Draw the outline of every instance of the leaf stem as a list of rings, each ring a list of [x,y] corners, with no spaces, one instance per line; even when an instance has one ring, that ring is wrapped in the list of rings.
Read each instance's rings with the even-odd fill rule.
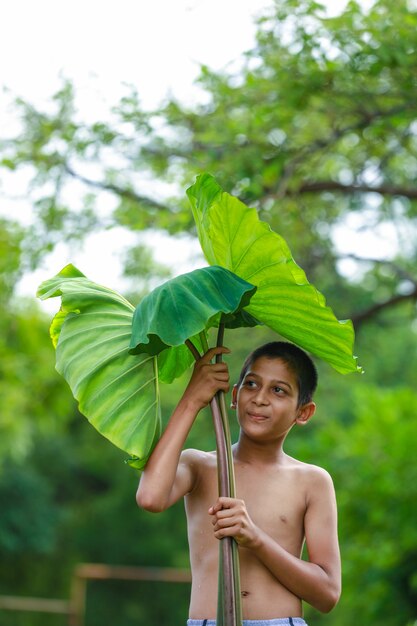
[[[242,622],[241,613],[241,598],[240,593],[238,552],[237,545],[234,539],[230,537],[226,537],[220,540],[219,551],[219,577],[217,626],[240,626]],[[235,492],[233,462],[230,433],[224,392],[218,392],[210,403],[216,440],[219,496],[234,497]],[[196,360],[200,358],[198,350],[190,340],[186,340],[186,344]],[[217,346],[223,345],[224,329],[224,324],[220,324],[217,340]],[[204,353],[208,350],[208,345],[206,335],[204,331],[199,334]],[[222,355],[216,355],[216,362],[222,362]]]
[[[223,563],[225,567],[228,562],[227,567],[231,567],[231,583],[233,586],[232,596],[233,608],[233,624],[242,625],[242,614],[239,558],[238,545],[234,539],[230,538],[230,545],[227,546],[227,557],[226,554]],[[230,431],[224,391],[220,391],[216,394],[219,405],[223,430],[224,441],[226,450],[228,483],[228,495],[233,498],[236,494],[234,470],[234,463]],[[217,346],[223,345],[225,327],[224,323],[220,323],[217,338]],[[222,362],[222,354],[216,355],[216,362]],[[222,469],[219,462],[219,471],[222,471]]]
[[[195,359],[197,361],[201,356],[197,349],[191,341],[192,340],[187,339],[185,342],[185,343],[191,352]]]

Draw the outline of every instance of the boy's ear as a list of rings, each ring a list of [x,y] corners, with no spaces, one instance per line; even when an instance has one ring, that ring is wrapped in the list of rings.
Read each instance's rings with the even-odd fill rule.
[[[299,425],[303,426],[309,421],[314,414],[316,409],[316,405],[314,402],[310,402],[303,405],[298,409],[297,416],[295,422]]]
[[[234,384],[232,390],[232,396],[231,407],[232,409],[236,409],[237,403],[237,396],[238,388],[237,384]]]

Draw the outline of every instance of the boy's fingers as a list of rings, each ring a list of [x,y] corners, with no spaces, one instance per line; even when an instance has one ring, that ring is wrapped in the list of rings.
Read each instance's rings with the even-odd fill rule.
[[[236,514],[237,510],[236,511],[231,508],[222,508],[216,512],[216,518],[220,520],[221,519],[226,519]]]
[[[229,375],[228,368],[227,364],[223,363],[219,364],[207,364],[207,366],[210,366],[211,370],[217,374],[220,375],[224,376],[228,376]]]
[[[230,516],[230,509],[236,504],[237,500],[233,498],[223,497],[219,497],[215,504],[210,507],[208,511],[210,515],[215,515],[218,517],[223,517]]]
[[[229,385],[229,377],[224,375],[217,375],[215,378],[216,381],[224,384]]]
[[[230,353],[230,350],[224,346],[220,346],[209,349],[202,357],[201,356],[200,362],[205,362],[207,363],[211,361],[216,355]]]
[[[214,532],[215,537],[218,539],[228,536],[236,537],[239,533],[239,529],[240,530],[238,526],[231,526],[233,527],[223,528],[219,529]]]
[[[220,506],[219,510],[223,508],[229,509],[233,507],[238,501],[236,498],[234,498],[223,496],[218,497],[218,502]]]
[[[226,528],[233,526],[237,526],[236,519],[233,517],[229,517],[222,519],[216,518],[212,521],[214,528],[214,530],[218,530]]]
[[[222,509],[222,506],[219,499],[217,502],[209,508],[209,514],[213,515],[217,513]]]

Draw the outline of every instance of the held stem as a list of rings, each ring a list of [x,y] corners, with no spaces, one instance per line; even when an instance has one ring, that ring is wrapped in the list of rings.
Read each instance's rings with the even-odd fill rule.
[[[236,497],[236,493],[233,455],[230,431],[229,423],[224,392],[220,390],[217,394],[220,408],[227,457],[229,492],[229,497]],[[230,537],[231,543],[230,552],[232,561],[231,566],[232,570],[234,617],[234,623],[241,626],[243,617],[242,613],[240,575],[240,571],[238,545],[234,539]],[[217,341],[217,346],[223,345],[225,325],[222,322],[219,326]],[[222,355],[216,355],[216,362],[222,362]]]
[[[220,541],[219,550],[219,579],[217,621],[217,626],[242,626],[241,610],[238,555],[236,542],[230,537],[225,537]],[[233,497],[235,492],[234,481],[233,462],[229,427],[228,423],[224,392],[218,392],[210,403],[216,440],[218,476],[218,488],[220,496]],[[191,341],[187,339],[186,344],[197,361],[200,357],[199,352]],[[223,344],[224,325],[220,324],[217,342],[218,347]],[[204,353],[208,350],[206,335],[203,331],[200,336]],[[221,362],[221,355],[216,355],[216,362]]]

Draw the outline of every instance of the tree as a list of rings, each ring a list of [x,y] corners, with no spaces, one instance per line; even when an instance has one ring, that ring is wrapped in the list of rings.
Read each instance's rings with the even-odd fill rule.
[[[354,389],[347,407],[348,423],[330,419],[316,429],[312,451],[310,442],[299,436],[297,443],[297,452],[307,459],[326,458],[326,466],[333,475],[338,493],[339,529],[343,559],[343,592],[340,604],[333,614],[322,621],[337,626],[352,623],[360,613],[368,624],[379,624],[384,614],[387,625],[412,624],[416,616],[416,584],[415,580],[417,536],[414,523],[417,465],[409,450],[409,443],[416,428],[417,416],[412,390],[400,384],[396,389],[382,389],[364,381]],[[321,617],[314,614],[314,621],[321,624]],[[358,588],[366,592],[358,593]]]
[[[3,217],[0,227],[1,296],[5,314],[1,317],[1,451],[3,462],[15,468],[22,489],[39,490],[39,502],[52,511],[42,539],[50,554],[28,553],[29,538],[21,535],[21,550],[11,558],[0,545],[2,562],[9,565],[1,575],[2,592],[55,596],[57,571],[63,598],[72,566],[79,559],[141,564],[186,565],[186,547],[170,529],[182,523],[179,509],[159,519],[134,516],[132,495],[137,479],[108,445],[82,425],[68,394],[53,370],[53,352],[46,339],[48,323],[33,306],[13,299],[13,287],[24,272],[39,266],[42,257],[64,238],[74,244],[90,232],[119,225],[140,233],[151,227],[175,234],[191,226],[192,217],[182,192],[202,170],[210,170],[224,188],[259,210],[260,217],[286,238],[298,263],[305,268],[309,279],[324,293],[338,317],[351,317],[356,321],[358,354],[365,371],[364,377],[335,377],[321,364],[317,416],[308,431],[293,444],[304,461],[321,459],[337,480],[345,577],[341,607],[322,619],[330,626],[345,626],[362,614],[371,625],[390,619],[392,626],[415,622],[415,557],[417,545],[413,524],[413,409],[417,348],[415,312],[416,280],[416,75],[415,34],[417,21],[413,2],[380,0],[367,9],[351,1],[340,16],[329,19],[312,0],[283,0],[274,4],[259,24],[257,45],[242,58],[236,71],[214,72],[202,67],[200,82],[206,93],[204,104],[191,108],[169,100],[156,111],[143,111],[138,91],[128,90],[108,121],[86,124],[76,109],[76,88],[66,81],[44,112],[21,100],[15,104],[22,126],[18,136],[0,141],[0,163],[6,175],[31,181],[21,193],[33,204],[33,224],[27,227]],[[357,232],[375,233],[381,240],[381,252],[369,260],[346,254],[335,243],[335,236],[353,224]],[[257,339],[245,331],[237,331],[230,344],[232,377]],[[210,420],[201,415],[189,445],[213,449]],[[128,256],[131,276],[152,264],[149,253],[137,246]],[[163,416],[168,416],[184,384],[180,380],[170,392],[162,388]],[[392,251],[383,246],[387,230],[399,244]],[[157,524],[166,531],[159,544],[149,530]],[[38,527],[42,525],[42,510],[33,509]],[[34,481],[26,480],[24,467],[33,469]],[[25,615],[25,625],[40,622]],[[10,199],[3,214],[12,215]],[[41,481],[53,481],[52,491]],[[164,270],[150,268],[152,276]]]
[[[74,88],[67,81],[53,99],[54,109],[47,113],[35,109],[29,102],[18,101],[23,130],[19,137],[2,142],[2,165],[14,171],[31,167],[34,204],[37,218],[26,245],[35,264],[40,254],[54,246],[64,228],[68,239],[81,237],[91,230],[121,224],[133,230],[159,228],[174,234],[192,226],[190,215],[182,199],[166,197],[167,183],[179,183],[184,189],[202,169],[214,173],[221,186],[255,207],[277,232],[292,234],[290,245],[299,264],[307,269],[312,280],[330,284],[340,278],[335,301],[353,296],[355,290],[345,282],[340,261],[349,260],[366,285],[350,314],[358,326],[384,309],[417,299],[415,229],[417,190],[412,182],[417,165],[415,107],[417,86],[414,47],[417,13],[409,1],[377,0],[369,10],[351,1],[340,16],[329,18],[319,3],[312,0],[276,2],[260,21],[256,47],[245,55],[237,71],[213,72],[203,66],[199,82],[206,92],[206,102],[190,109],[171,99],[156,111],[143,111],[138,93],[132,88],[115,108],[111,122],[82,123],[76,113]],[[334,243],[334,234],[352,223],[358,235],[362,231],[382,235],[389,228],[395,243],[393,251],[382,249],[374,259],[341,252]],[[109,193],[116,207],[103,218],[97,209]],[[86,195],[73,201],[67,195],[74,184]],[[154,195],[147,192],[149,177],[157,181]]]
[[[17,281],[24,271],[24,266],[21,261],[24,229],[12,221],[0,220],[0,299],[2,313],[0,319],[0,394],[2,399],[0,415],[0,475],[3,457],[11,459],[24,458],[30,450],[34,438],[41,432],[45,432],[51,428],[62,428],[72,414],[74,409],[70,395],[60,378],[51,366],[53,362],[53,348],[44,341],[47,330],[47,322],[34,302],[30,300],[15,301],[12,296]]]

